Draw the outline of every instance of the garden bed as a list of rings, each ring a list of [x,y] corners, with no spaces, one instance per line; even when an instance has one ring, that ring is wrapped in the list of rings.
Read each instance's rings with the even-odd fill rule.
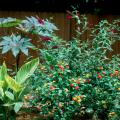
[[[23,32],[21,35],[15,34],[10,35],[12,36],[5,36],[1,38],[0,46],[2,49],[2,54],[12,50],[12,53],[16,59],[16,70],[14,75],[12,71],[8,75],[8,69],[5,63],[0,67],[0,115],[3,117],[2,120],[15,120],[17,112],[17,120],[57,120],[119,120],[120,116],[120,55],[115,55],[111,57],[113,58],[108,58],[107,54],[113,50],[112,47],[116,40],[120,40],[120,29],[119,24],[120,22],[116,20],[110,23],[106,20],[102,20],[94,29],[88,28],[87,19],[85,16],[79,14],[76,10],[71,13],[69,13],[68,19],[74,19],[77,21],[76,25],[78,25],[77,30],[77,35],[73,40],[69,41],[65,41],[60,38],[53,33],[53,31],[58,30],[56,26],[48,21],[49,20],[44,20],[37,17],[29,17],[21,23],[21,25],[17,28]],[[39,52],[39,58],[33,59],[33,57],[27,58],[27,62],[19,68],[19,55],[23,53],[28,56],[28,51],[29,47]],[[42,44],[44,48],[37,48],[31,43],[29,38],[24,36],[26,32],[40,36],[37,42]],[[89,40],[84,41],[80,39],[86,31],[91,32]],[[16,19],[7,18],[1,26],[8,26],[7,20],[16,22]],[[32,60],[28,62],[28,59],[32,59]]]
[[[48,116],[47,115],[45,116],[33,113],[27,113],[23,112],[25,113],[19,113],[17,116],[16,120],[54,120],[52,116],[54,116],[52,114]],[[101,120],[99,119],[94,118],[92,119],[88,119],[83,117],[82,119],[80,116],[76,116],[72,119],[75,120]]]
[[[25,113],[19,113],[17,116],[16,120],[49,120],[47,119],[51,116],[47,117],[49,116],[45,116],[33,113],[27,113],[23,112]],[[51,120],[52,120],[52,119],[51,118]]]

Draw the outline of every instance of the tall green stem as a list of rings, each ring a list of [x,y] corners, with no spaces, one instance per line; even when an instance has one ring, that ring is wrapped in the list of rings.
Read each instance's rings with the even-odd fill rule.
[[[19,66],[20,57],[20,53],[19,53],[16,58],[16,74],[18,72]]]

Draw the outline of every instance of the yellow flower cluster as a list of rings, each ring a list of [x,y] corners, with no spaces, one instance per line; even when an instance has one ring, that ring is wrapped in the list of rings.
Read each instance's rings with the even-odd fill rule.
[[[109,117],[115,116],[117,114],[114,112],[110,112],[109,115]]]
[[[86,81],[86,80],[82,78],[74,78],[70,79],[70,82],[79,84],[87,82]]]
[[[120,88],[117,89],[120,91]]]
[[[80,103],[84,97],[82,94],[81,96],[79,95],[74,97],[73,96],[72,100],[78,102],[76,103]]]

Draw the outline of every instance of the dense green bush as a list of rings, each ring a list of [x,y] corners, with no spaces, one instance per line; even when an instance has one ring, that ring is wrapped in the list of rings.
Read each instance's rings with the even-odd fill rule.
[[[78,11],[73,11],[70,17],[76,20],[77,29],[76,30],[77,34],[75,38],[68,42],[62,40],[57,36],[53,35],[49,41],[43,41],[44,48],[40,49],[40,53],[41,63],[39,68],[33,76],[32,79],[32,85],[33,91],[28,95],[27,100],[31,104],[35,106],[40,110],[40,114],[44,114],[46,115],[53,114],[55,120],[57,119],[62,120],[67,120],[74,119],[74,116],[79,116],[81,119],[86,117],[86,119],[91,118],[91,119],[112,120],[118,120],[120,116],[120,72],[119,74],[120,68],[120,63],[119,65],[120,60],[119,55],[116,55],[111,58],[108,58],[108,53],[112,51],[112,46],[116,40],[119,40],[119,31],[118,20],[113,21],[113,23],[109,23],[107,20],[103,20],[97,25],[93,29],[88,28],[87,20],[85,16],[78,16]],[[90,30],[90,39],[82,41],[79,37],[84,34],[84,32]],[[33,96],[31,100],[31,95]]]

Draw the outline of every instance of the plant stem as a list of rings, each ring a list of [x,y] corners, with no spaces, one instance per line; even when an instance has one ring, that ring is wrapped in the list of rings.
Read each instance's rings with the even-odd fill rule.
[[[20,56],[20,52],[16,57],[16,74],[18,72],[19,66]]]
[[[8,106],[7,109],[6,108],[4,119],[7,120],[16,120],[16,114],[14,110],[11,110]]]

